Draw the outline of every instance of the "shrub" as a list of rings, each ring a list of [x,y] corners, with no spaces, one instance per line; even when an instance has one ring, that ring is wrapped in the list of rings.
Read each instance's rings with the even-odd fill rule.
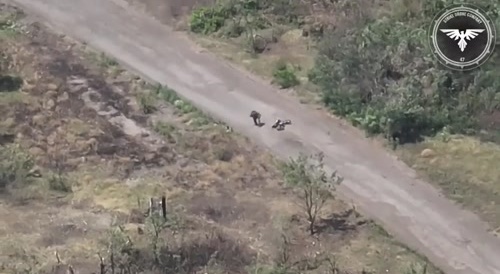
[[[161,99],[172,104],[173,104],[178,100],[180,100],[180,98],[176,92],[174,90],[167,87],[166,86],[158,85],[155,90],[156,90],[156,93],[159,97]]]
[[[278,64],[274,72],[273,73],[273,83],[277,84],[282,88],[284,89],[296,86],[300,84],[300,82],[295,73],[295,71],[286,64],[282,63],[284,64]]]
[[[228,11],[225,7],[220,5],[217,5],[213,7],[202,7],[194,10],[191,15],[190,22],[190,30],[195,33],[198,33],[206,35],[216,32],[222,27],[224,26],[225,21],[228,17]]]
[[[235,154],[231,151],[227,149],[218,149],[214,151],[215,158],[220,161],[226,162],[230,162],[232,159],[234,155]]]
[[[165,122],[159,121],[153,125],[155,132],[168,139],[167,140],[172,143],[176,142],[177,133],[176,135],[177,128],[173,125]]]
[[[10,185],[18,187],[28,184],[32,181],[29,175],[30,170],[34,167],[34,163],[31,157],[27,154],[20,150],[17,146],[13,145],[7,146],[0,146],[0,191]]]
[[[62,174],[54,173],[55,174],[50,174],[47,179],[47,181],[49,189],[55,191],[65,193],[71,193],[72,191],[72,185],[68,177]]]
[[[22,86],[23,82],[22,78],[14,76],[4,75],[0,75],[0,92],[8,92],[17,91]]]
[[[138,102],[144,114],[151,114],[157,111],[156,100],[157,99],[155,95],[149,92],[147,93],[140,93],[138,96]]]
[[[456,72],[441,68],[428,48],[425,25],[442,7],[441,1],[439,5],[429,3],[421,13],[400,13],[372,20],[341,32],[337,32],[326,35],[319,45],[319,51],[314,67],[308,74],[309,80],[320,88],[323,102],[337,115],[345,117],[371,134],[382,134],[402,142],[413,142],[426,135],[433,135],[447,125],[451,133],[471,133],[478,127],[477,116],[487,111],[492,112],[500,110],[497,92],[500,88],[500,72],[494,69],[495,65],[500,62],[498,55],[491,58],[487,64],[469,73]],[[454,1],[444,1],[446,6]],[[496,9],[491,15],[499,14]],[[429,0],[421,0],[423,4]],[[496,19],[497,26],[500,20]]]

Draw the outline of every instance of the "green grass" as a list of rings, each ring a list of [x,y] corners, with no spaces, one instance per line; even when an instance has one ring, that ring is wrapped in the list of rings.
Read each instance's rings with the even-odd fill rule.
[[[10,14],[4,15],[6,14],[0,14],[0,40],[3,39],[9,39],[15,37],[19,34],[19,29],[17,24],[16,23],[16,18]]]
[[[153,89],[157,97],[166,102],[174,106],[178,115],[185,117],[186,122],[193,126],[200,127],[208,125],[214,122],[214,120],[198,109],[193,105],[189,102],[183,99],[172,89],[165,86],[158,85],[157,87]]]

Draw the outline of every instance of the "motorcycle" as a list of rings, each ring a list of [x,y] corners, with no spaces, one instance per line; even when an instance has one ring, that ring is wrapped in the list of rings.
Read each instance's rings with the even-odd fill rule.
[[[272,126],[273,129],[281,130],[285,130],[284,129],[286,125],[290,125],[292,124],[291,120],[282,120],[278,119]]]

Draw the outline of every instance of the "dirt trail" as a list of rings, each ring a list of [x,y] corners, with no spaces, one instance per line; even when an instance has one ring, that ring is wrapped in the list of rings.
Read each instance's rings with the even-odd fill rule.
[[[380,148],[372,146],[365,140],[346,131],[322,113],[310,109],[280,95],[270,86],[251,79],[243,73],[205,53],[201,53],[184,38],[151,19],[126,8],[126,4],[117,0],[11,0],[54,28],[81,40],[113,56],[131,69],[148,78],[168,85],[209,113],[222,120],[266,147],[281,157],[295,156],[299,152],[310,152],[324,151],[327,165],[337,168],[345,178],[341,191],[346,198],[354,200],[363,212],[381,222],[385,228],[399,239],[428,257],[434,263],[448,273],[481,274],[491,274],[500,273],[500,240],[489,234],[486,225],[470,212],[465,211],[439,195],[437,191],[426,183],[416,179],[413,171]],[[269,124],[277,117],[290,119],[295,123],[284,132],[272,131]],[[260,110],[268,125],[259,129],[253,126],[248,115],[252,109]]]

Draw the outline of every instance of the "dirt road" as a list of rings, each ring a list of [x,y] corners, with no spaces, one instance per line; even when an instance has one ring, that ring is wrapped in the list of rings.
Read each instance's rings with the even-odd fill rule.
[[[325,115],[279,95],[272,87],[255,80],[206,53],[201,53],[184,38],[151,19],[127,9],[125,4],[119,0],[8,0],[13,1],[57,30],[79,39],[113,56],[131,69],[148,78],[168,85],[209,113],[224,121],[282,157],[296,156],[298,152],[309,152],[324,151],[328,165],[337,169],[346,178],[340,192],[348,199],[352,199],[364,213],[382,223],[386,229],[400,240],[424,254],[434,263],[448,273],[467,274],[489,274],[500,273],[500,240],[489,234],[485,225],[474,215],[461,209],[438,194],[436,190],[424,182],[415,179],[414,172],[381,149],[346,131]],[[295,123],[284,132],[271,131],[270,125],[276,117],[290,119]],[[248,116],[252,109],[259,110],[268,124],[262,128],[255,128]]]

